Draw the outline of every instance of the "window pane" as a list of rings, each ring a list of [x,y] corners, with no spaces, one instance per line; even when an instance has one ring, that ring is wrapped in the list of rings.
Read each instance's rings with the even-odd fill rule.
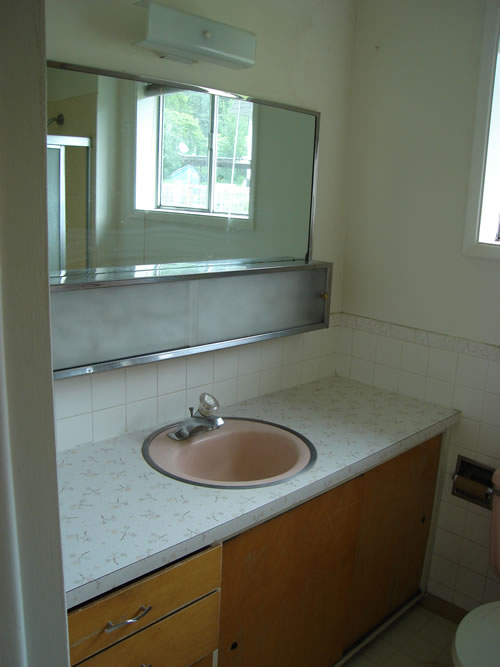
[[[209,139],[210,133],[210,96],[205,93],[190,91],[178,91],[163,96],[162,151],[160,177],[160,207],[179,207],[191,209],[208,209]]]
[[[479,242],[486,243],[498,242],[500,235],[500,197],[499,193],[500,175],[500,54],[497,59],[491,111],[486,164],[480,225]]]
[[[217,102],[217,137],[216,148],[217,152],[215,177],[214,182],[214,212],[244,215],[249,215],[250,188],[252,157],[252,103],[228,98],[218,97]]]

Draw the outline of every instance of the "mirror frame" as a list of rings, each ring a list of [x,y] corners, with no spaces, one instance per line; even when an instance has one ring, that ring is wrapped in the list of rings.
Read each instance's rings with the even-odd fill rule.
[[[311,193],[310,197],[308,241],[305,258],[275,257],[253,258],[242,258],[189,262],[90,268],[60,271],[58,275],[53,274],[49,276],[51,289],[98,287],[123,282],[136,284],[140,282],[151,282],[157,280],[178,280],[184,277],[221,271],[225,273],[229,270],[246,271],[261,265],[265,266],[312,262],[312,248],[316,203],[318,163],[320,112],[295,106],[213,88],[176,81],[114,71],[56,61],[48,60],[47,67],[58,69],[112,77],[162,86],[181,87],[188,90],[218,95],[310,115],[315,118]]]

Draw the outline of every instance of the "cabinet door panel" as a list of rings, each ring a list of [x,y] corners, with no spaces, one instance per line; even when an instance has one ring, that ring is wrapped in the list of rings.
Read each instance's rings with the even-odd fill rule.
[[[428,537],[439,457],[440,435],[367,472],[362,478],[362,506],[359,537],[356,553],[345,646],[350,646],[418,592]]]
[[[341,653],[347,597],[350,586],[354,547],[358,526],[359,500],[359,480],[354,480],[324,494],[225,543],[223,549],[221,616],[219,651],[219,667],[299,667],[327,667],[339,659]]]

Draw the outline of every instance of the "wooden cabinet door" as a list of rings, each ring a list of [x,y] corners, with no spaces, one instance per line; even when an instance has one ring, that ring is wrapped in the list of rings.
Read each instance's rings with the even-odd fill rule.
[[[343,645],[345,614],[350,589],[355,541],[357,536],[360,492],[357,478],[226,542],[223,547],[222,587],[219,656],[219,667],[328,667],[340,658]]]
[[[346,648],[359,639],[418,592],[428,538],[440,450],[440,435],[373,469],[361,477],[362,485],[362,507],[360,519],[360,529],[356,553],[345,643]]]

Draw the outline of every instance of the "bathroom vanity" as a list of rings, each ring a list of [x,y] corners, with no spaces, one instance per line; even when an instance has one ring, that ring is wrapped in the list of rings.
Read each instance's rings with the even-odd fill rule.
[[[218,645],[220,665],[332,664],[360,638],[418,592],[428,536],[439,457],[440,434],[459,420],[456,412],[340,378],[329,378],[233,406],[227,415],[263,419],[284,424],[311,439],[319,454],[315,466],[282,484],[255,489],[207,489],[166,478],[147,466],[139,453],[145,432],[60,453],[61,516],[72,664],[80,664],[85,655],[96,655],[83,664],[104,666],[106,651],[119,651],[119,665],[162,664],[153,654],[140,652],[158,645],[159,655],[169,655],[169,666],[210,665],[210,652]],[[153,608],[137,621],[106,633],[106,623],[116,625],[142,614],[149,606]],[[84,616],[93,627],[75,631]],[[204,639],[194,650],[194,635]],[[132,653],[133,642],[140,647],[139,654]],[[82,648],[90,637],[90,652]]]

